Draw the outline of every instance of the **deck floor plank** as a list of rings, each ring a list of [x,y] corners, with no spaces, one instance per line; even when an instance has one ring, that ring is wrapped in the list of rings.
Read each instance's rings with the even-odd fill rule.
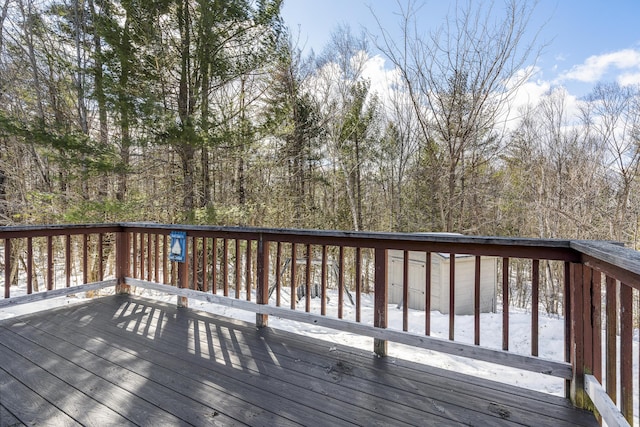
[[[512,419],[517,420],[520,415],[523,422],[529,417],[532,411],[538,413],[540,423],[548,422],[553,425],[575,425],[575,419],[582,419],[584,423],[589,424],[592,417],[591,413],[575,409],[568,400],[560,397],[460,374],[447,370],[398,359],[393,361],[392,375],[382,375],[390,370],[388,362],[352,348],[341,346],[335,346],[336,353],[345,352],[359,363],[353,364],[351,375],[358,381],[378,383],[382,382],[386,385],[410,391],[416,395],[431,398],[438,395],[437,390],[456,390],[455,394],[448,396],[448,401],[475,410],[492,412],[503,409],[508,410]],[[322,344],[303,336],[284,333],[272,329],[265,332],[269,341],[275,345],[282,345],[293,341],[292,345],[299,341],[303,342],[306,349],[314,352],[318,356],[322,355]],[[526,410],[521,407],[523,399],[527,400]],[[432,388],[437,384],[437,389]],[[487,405],[488,398],[491,402]]]
[[[13,427],[18,427],[25,426],[25,424],[21,422],[4,406],[0,403],[0,425],[9,425]],[[0,400],[2,400],[1,397],[1,391],[0,394]]]
[[[273,373],[268,371],[276,365],[263,363],[261,369],[257,369],[256,360],[241,355],[243,343],[251,339],[255,328],[243,331],[236,327],[228,332],[226,326],[217,331],[221,335],[230,334],[233,351],[223,350],[228,355],[219,363],[212,363],[207,351],[199,351],[196,357],[193,347],[187,345],[188,354],[176,349],[184,348],[184,334],[177,334],[166,325],[161,337],[152,341],[140,340],[138,334],[123,333],[121,328],[106,325],[97,330],[86,326],[67,335],[73,340],[84,334],[91,336],[108,333],[107,342],[126,343],[122,346],[123,360],[131,359],[132,354],[152,360],[156,369],[164,368],[160,377],[169,378],[178,374],[179,378],[197,381],[207,380],[212,374],[216,382],[224,386],[223,393],[239,389],[256,389],[249,400],[253,406],[261,405],[266,408],[277,406],[285,399],[297,403],[291,408],[293,420],[307,425],[321,415],[334,425],[350,425],[362,422],[363,409],[372,412],[365,424],[386,426],[401,423],[408,424],[425,416],[423,412],[411,407],[402,408],[406,414],[395,408],[387,408],[387,401],[380,399],[362,399],[362,409],[354,410],[354,397],[334,388],[327,389],[326,381],[314,381],[311,376],[303,380],[278,366]],[[121,316],[118,320],[125,319],[131,322],[133,332],[141,325],[147,325],[153,321],[144,318],[144,310],[134,309],[132,315]],[[181,323],[180,329],[190,328],[189,323],[194,319],[191,315],[184,317],[188,312],[179,310],[170,314],[177,316],[172,320]],[[43,322],[41,326],[54,333],[60,326],[64,329],[73,328],[72,324],[59,324],[54,327]],[[158,336],[153,329],[144,326],[145,333]],[[383,415],[384,409],[391,409],[395,416]],[[180,391],[192,396],[193,390]],[[265,396],[264,390],[268,390],[270,397]],[[158,353],[154,347],[164,349]],[[205,342],[195,338],[193,342]],[[336,413],[340,417],[328,417]],[[440,420],[446,424],[447,418]],[[230,364],[234,369],[227,369]]]
[[[145,395],[159,406],[165,400],[164,411],[198,411],[202,407],[204,412],[224,413],[238,419],[241,424],[251,423],[252,419],[261,419],[268,425],[297,425],[274,413],[263,410],[247,401],[234,396],[233,389],[239,387],[219,378],[214,381],[207,381],[208,370],[189,363],[189,356],[184,354],[179,358],[169,359],[153,349],[108,332],[86,327],[81,330],[74,330],[72,334],[61,333],[50,326],[40,325],[41,332],[51,334],[52,346],[57,342],[69,345],[80,345],[96,359],[100,353],[107,358],[112,370],[111,375],[113,380],[120,379],[127,382],[126,386],[134,390],[147,382],[157,383],[166,388],[166,392],[174,396],[175,404],[165,398]],[[256,400],[263,398],[268,403],[272,398],[263,394],[259,388],[253,395]],[[194,425],[202,424],[202,420],[192,419]],[[179,371],[188,371],[189,376],[181,375]],[[106,346],[110,347],[108,353],[103,350]]]
[[[307,375],[307,379],[302,382],[312,391],[327,394],[374,413],[391,417],[395,420],[407,423],[421,416],[442,416],[460,423],[482,422],[498,425],[511,425],[515,422],[526,423],[532,412],[521,409],[521,397],[510,404],[494,401],[487,403],[486,399],[469,393],[442,393],[443,387],[425,382],[416,386],[414,381],[403,380],[397,376],[397,370],[385,369],[386,364],[382,364],[382,369],[368,368],[375,356],[371,356],[361,364],[351,363],[348,358],[342,357],[337,349],[329,343],[320,344],[312,351],[301,349],[291,334],[279,334],[277,340],[264,339],[262,331],[254,331],[252,336],[242,342],[235,342],[240,365],[249,367],[264,376],[278,377],[293,384],[300,383],[300,375]],[[189,349],[213,360],[224,352],[218,346],[218,341],[212,340],[210,331],[200,331],[200,336]],[[195,324],[209,325],[213,318],[218,329],[231,330],[237,326],[232,321],[212,314],[189,317]],[[574,422],[567,423],[561,416],[556,418],[541,414],[538,418],[539,423],[560,426],[573,426]],[[181,344],[180,338],[163,334],[163,341],[171,347]],[[195,347],[195,343],[208,343],[208,349]],[[278,360],[278,369],[274,371],[273,356]],[[147,319],[146,324],[158,324],[157,320]],[[288,355],[288,348],[296,348],[295,353]],[[144,330],[157,336],[152,328]],[[415,408],[423,412],[427,414],[419,414]],[[511,396],[504,392],[505,399]],[[459,411],[460,407],[470,410]],[[396,405],[387,405],[391,401]]]
[[[20,423],[28,425],[73,426],[77,426],[78,422],[73,419],[61,410],[22,383],[17,380],[6,371],[0,367],[0,400],[5,410],[0,418],[0,426],[12,426],[16,424],[16,419]]]
[[[121,424],[150,425],[441,425],[552,425],[556,426],[597,425],[595,418],[587,412],[574,409],[567,400],[410,362],[377,358],[368,352],[270,328],[258,329],[252,324],[137,297],[116,296],[95,299],[85,303],[0,321],[0,359],[10,363],[0,366],[2,389],[8,384],[16,398],[8,400],[0,392],[0,426],[46,420],[60,420],[59,425]],[[94,418],[86,419],[91,410]],[[60,395],[73,397],[61,400]],[[86,408],[81,415],[77,408]]]
[[[200,408],[188,409],[193,403],[183,395],[177,395],[153,381],[147,381],[123,366],[116,365],[103,358],[99,353],[108,354],[109,344],[103,345],[93,354],[64,340],[54,337],[25,324],[18,327],[13,332],[0,329],[0,341],[7,342],[17,351],[28,351],[29,346],[37,342],[46,347],[40,349],[34,362],[68,383],[73,383],[79,390],[92,396],[107,407],[123,412],[124,416],[130,417],[130,424],[135,425],[147,424],[152,425],[188,425],[212,423],[217,414],[213,408]],[[214,421],[221,425],[232,425],[234,420],[221,418]],[[136,393],[143,395],[144,399],[140,398]]]
[[[189,345],[189,351],[206,360],[193,359],[189,361],[196,365],[212,360],[242,366],[245,372],[237,374],[249,383],[258,373],[260,381],[268,381],[272,388],[276,382],[285,382],[275,392],[283,398],[289,398],[307,406],[322,404],[323,410],[332,413],[354,414],[347,421],[354,422],[362,421],[362,413],[369,413],[368,425],[392,425],[398,423],[409,424],[423,418],[438,419],[440,424],[444,425],[453,420],[455,425],[474,422],[497,425],[513,425],[500,419],[496,419],[494,414],[484,414],[471,411],[461,412],[458,407],[440,398],[425,400],[420,397],[401,389],[389,389],[382,380],[377,383],[359,381],[351,375],[345,375],[351,368],[349,362],[330,358],[324,363],[317,362],[315,353],[297,350],[291,355],[282,355],[289,350],[277,352],[266,346],[271,345],[259,336],[261,332],[254,328],[243,332],[243,339],[237,332],[237,325],[216,316],[197,316],[191,314],[182,321],[193,322],[189,328],[194,329],[193,345]],[[162,348],[178,348],[184,344],[181,336],[165,331],[161,337]],[[227,350],[220,346],[220,340],[211,340],[216,335],[233,334],[234,358],[229,361]],[[140,323],[136,316],[152,315],[134,307],[131,311],[135,316],[123,316],[136,325]],[[206,325],[211,324],[212,317],[216,319],[216,334],[206,330]],[[160,336],[154,329],[145,327],[145,334]],[[157,320],[146,318],[143,324],[158,324]],[[333,350],[328,345],[320,351],[331,354]],[[180,315],[173,307],[166,307],[167,311]],[[332,405],[327,405],[327,399],[333,399]],[[190,368],[186,368],[184,374],[189,375]],[[277,364],[273,364],[273,357],[277,359]],[[136,342],[129,345],[140,345]],[[349,384],[353,380],[357,384]]]
[[[45,409],[54,413],[56,407],[78,423],[88,426],[121,425],[125,426],[132,425],[128,420],[96,400],[77,389],[31,361],[28,357],[24,357],[4,346],[5,337],[0,337],[4,344],[0,346],[0,360],[7,361],[19,361],[20,369],[10,369],[6,372],[18,382],[45,399],[48,403],[42,402],[31,392],[26,393],[27,398],[32,400],[34,409],[44,406],[49,408]],[[5,402],[5,398],[10,398],[11,394],[15,393],[14,388],[20,390],[15,384],[11,384],[3,394],[3,405],[9,406],[9,399]],[[34,349],[32,354],[38,353],[41,349]],[[58,360],[51,361],[56,365]],[[17,366],[12,363],[8,366]],[[14,408],[8,407],[14,412]]]

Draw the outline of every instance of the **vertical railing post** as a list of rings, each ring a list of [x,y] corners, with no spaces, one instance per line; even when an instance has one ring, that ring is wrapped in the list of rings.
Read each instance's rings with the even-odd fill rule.
[[[374,311],[374,327],[387,329],[388,288],[387,284],[388,280],[387,274],[388,258],[388,251],[384,248],[375,248],[375,258]],[[387,341],[382,339],[374,338],[374,352],[379,356],[386,356],[387,352]]]
[[[262,233],[259,237],[257,245],[257,266],[256,289],[256,303],[262,305],[267,305],[269,298],[269,242],[264,240]],[[266,314],[256,313],[256,324],[258,328],[262,328],[268,326],[268,315]]]
[[[619,402],[621,412],[630,424],[633,424],[633,356],[633,290],[622,281],[620,284],[620,353],[621,357],[620,362],[620,389]]]
[[[606,281],[606,389],[607,393],[613,402],[617,403],[617,394],[618,349],[617,340],[618,324],[618,292],[619,290],[617,281],[614,278],[606,276]]]
[[[584,374],[593,374],[592,321],[592,306],[591,302],[592,288],[592,278],[591,271],[581,264],[571,264],[571,270],[571,313],[572,319],[571,324],[572,328],[571,337],[571,360],[573,372],[570,389],[570,396],[574,405],[579,408],[587,407],[589,400],[585,391]]]
[[[126,284],[126,279],[130,274],[130,246],[129,231],[123,230],[116,233],[116,280],[117,278],[116,291],[117,294],[130,294],[130,286]]]
[[[184,262],[177,262],[178,274],[178,287],[184,289],[189,289],[189,248],[189,237],[185,238],[184,257]],[[188,298],[180,295],[177,298],[177,306],[183,308],[188,308]],[[194,240],[194,246],[193,250],[195,251],[195,237]]]
[[[572,290],[571,263],[567,261],[564,264],[564,299],[563,301],[564,323],[565,362],[571,363],[572,359],[572,343],[573,345],[572,324],[573,315]],[[571,397],[571,387],[572,381],[569,379],[565,381],[565,397],[570,400]]]

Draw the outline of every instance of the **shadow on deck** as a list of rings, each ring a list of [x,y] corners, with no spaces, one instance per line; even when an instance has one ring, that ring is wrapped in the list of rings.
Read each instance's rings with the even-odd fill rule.
[[[115,296],[96,299],[83,303],[0,321],[0,425],[198,425],[329,426],[351,425],[382,426],[407,425],[476,425],[489,426],[512,425],[561,426],[598,425],[592,413],[576,409],[565,399],[418,364],[375,357],[372,353],[269,328],[257,330],[255,325],[137,297]]]

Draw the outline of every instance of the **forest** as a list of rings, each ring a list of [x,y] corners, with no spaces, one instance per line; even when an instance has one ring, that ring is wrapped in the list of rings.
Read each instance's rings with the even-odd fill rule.
[[[553,86],[538,102],[510,110],[515,93],[530,78],[541,45],[525,36],[533,3],[511,0],[487,11],[470,2],[434,32],[421,32],[410,4],[398,14],[399,26],[404,29],[404,43],[399,44],[384,31],[375,39],[346,25],[331,30],[330,40],[323,51],[303,55],[294,33],[281,18],[281,0],[1,0],[0,17],[0,225],[129,221],[323,229],[413,232],[454,232],[476,235],[617,240],[637,249],[640,220],[640,87],[600,81],[579,103],[578,113],[567,111],[567,90]],[[395,71],[384,92],[366,75],[367,66],[382,54]]]

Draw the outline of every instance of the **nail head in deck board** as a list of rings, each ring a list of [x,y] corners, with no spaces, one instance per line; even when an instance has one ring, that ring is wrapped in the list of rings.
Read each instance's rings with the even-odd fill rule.
[[[81,352],[89,359],[74,359],[75,363],[94,363],[88,355],[115,357],[114,361],[140,375],[146,370],[155,382],[174,387],[173,392],[195,399],[215,386],[221,393],[207,393],[213,398],[220,398],[223,390],[230,391],[223,396],[234,397],[235,404],[219,410],[253,410],[258,404],[276,406],[283,422],[317,425],[324,420],[334,424],[389,423],[389,418],[376,419],[370,411],[361,409],[369,405],[404,419],[403,423],[424,425],[432,416],[437,424],[452,425],[478,419],[488,423],[509,425],[516,421],[500,418],[505,415],[515,416],[519,411],[512,406],[518,404],[522,412],[530,410],[527,399],[505,398],[513,388],[457,374],[432,375],[432,368],[375,358],[365,351],[368,356],[357,356],[364,350],[330,351],[325,342],[269,328],[256,330],[255,325],[141,299],[119,296],[101,298],[82,304],[0,322],[4,326],[29,321],[29,327],[43,331],[32,337],[55,335],[61,341],[78,344],[85,342],[89,348]],[[483,396],[492,396],[485,403],[483,413],[463,407],[447,401],[448,388],[442,383],[464,388],[453,389],[453,393],[468,396],[464,389],[471,387],[479,399]],[[595,420],[586,413],[565,406],[564,424],[596,425]],[[549,413],[562,412],[562,406],[546,402],[534,392],[533,402],[537,408],[549,403]],[[354,404],[330,398],[334,390],[341,396],[354,395]],[[310,389],[290,397],[285,393],[294,381],[299,381],[296,390]],[[258,414],[249,424],[265,424]],[[411,414],[422,416],[413,422],[406,421]],[[429,388],[439,391],[436,396],[428,396]],[[530,419],[543,419],[533,411]],[[197,331],[188,342],[188,331]],[[551,397],[547,400],[554,403],[561,399]],[[434,376],[439,382],[427,383]],[[322,402],[331,402],[325,410]],[[283,375],[282,379],[273,378],[279,373]],[[446,420],[447,413],[456,419]],[[63,346],[58,344],[57,351],[62,352]],[[487,384],[494,384],[492,388],[482,388]],[[205,374],[207,385],[200,380]],[[304,402],[315,402],[314,408]],[[111,371],[103,374],[116,375]]]

